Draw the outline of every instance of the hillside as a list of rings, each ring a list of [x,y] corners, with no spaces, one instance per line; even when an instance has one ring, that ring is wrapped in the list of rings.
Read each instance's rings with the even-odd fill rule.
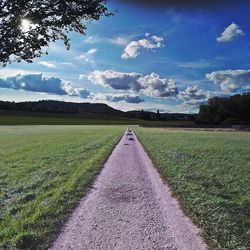
[[[21,102],[17,103],[13,102],[8,102],[0,101],[0,111],[16,111],[29,112],[42,113],[65,114],[94,114],[111,116],[132,118],[137,119],[162,121],[169,120],[188,120],[192,121],[196,118],[196,114],[171,113],[157,113],[143,110],[139,111],[132,111],[124,112],[120,110],[117,110],[111,107],[106,104],[100,103],[76,103],[59,101],[47,100],[32,102]]]
[[[46,113],[70,114],[81,114],[85,113],[92,114],[102,114],[116,116],[122,116],[124,112],[114,109],[109,106],[105,104],[97,103],[78,103],[58,101],[49,100],[47,101],[43,100],[45,101],[29,102],[21,102],[17,103],[13,102],[6,102],[0,101],[0,110],[17,111],[35,112]]]
[[[58,125],[86,125],[90,124],[116,125],[129,125],[162,126],[193,126],[194,124],[195,115],[185,114],[176,114],[160,113],[162,114],[146,111],[134,111],[124,112],[120,110],[117,110],[105,104],[97,103],[76,103],[57,101],[20,102],[20,103],[0,101],[0,125],[22,125],[27,124],[32,125],[36,124],[43,125],[51,124]]]

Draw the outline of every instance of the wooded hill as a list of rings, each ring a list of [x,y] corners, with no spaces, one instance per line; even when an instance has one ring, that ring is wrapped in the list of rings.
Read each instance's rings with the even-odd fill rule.
[[[13,102],[8,102],[0,101],[0,110],[14,112],[20,111],[25,112],[42,113],[65,114],[91,114],[95,116],[100,115],[104,115],[112,117],[120,117],[140,119],[154,121],[180,120],[189,121],[193,121],[196,117],[196,115],[190,114],[168,113],[151,112],[142,110],[138,111],[134,111],[124,112],[120,110],[117,110],[111,107],[106,104],[98,103],[76,103],[59,101],[45,100],[44,101],[30,102],[21,102],[17,103]]]

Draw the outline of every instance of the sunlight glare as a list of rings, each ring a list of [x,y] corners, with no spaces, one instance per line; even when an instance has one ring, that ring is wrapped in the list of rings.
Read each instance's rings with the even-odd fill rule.
[[[21,23],[22,29],[25,33],[26,32],[30,30],[31,26],[31,22],[27,19],[22,19]]]

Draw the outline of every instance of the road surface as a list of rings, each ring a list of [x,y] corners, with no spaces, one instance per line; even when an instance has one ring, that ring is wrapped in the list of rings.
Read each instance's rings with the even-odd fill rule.
[[[63,228],[57,239],[54,242],[50,249],[56,250],[69,249],[96,250],[101,249],[118,250],[154,250],[172,249],[189,250],[202,250],[207,248],[200,235],[200,231],[183,213],[176,199],[171,196],[171,192],[168,186],[163,182],[133,131],[129,136],[127,131],[120,142],[115,148],[105,164],[103,169],[95,181],[91,190],[81,201]]]

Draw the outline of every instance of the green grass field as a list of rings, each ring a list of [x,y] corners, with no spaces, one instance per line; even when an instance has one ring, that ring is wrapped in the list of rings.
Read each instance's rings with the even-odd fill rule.
[[[18,113],[17,115],[7,114],[9,115],[0,114],[0,125],[133,125],[138,123],[138,120],[118,117],[110,117],[102,115],[96,115],[96,118],[94,115],[86,116],[79,115],[55,114],[50,114],[28,113],[30,114],[24,113]]]
[[[0,145],[1,145],[0,156],[0,249],[46,249],[48,244],[67,217],[67,216],[84,194],[87,188],[100,169],[103,162],[125,130],[125,127],[89,126],[7,126],[5,127],[0,127]]]
[[[250,139],[250,133],[226,132],[184,131],[178,131],[158,129],[137,128],[136,132],[155,164],[161,174],[170,184],[176,195],[180,200],[182,206],[190,216],[196,224],[200,226],[205,232],[205,237],[209,245],[213,249],[250,249]]]
[[[77,203],[85,193],[101,167],[103,162],[121,136],[126,127],[119,126],[0,126],[0,240],[0,249],[46,249],[58,230]],[[134,128],[137,134],[163,177],[168,181],[183,207],[197,225],[203,229],[205,238],[212,249],[249,249],[250,221],[250,133],[228,132],[217,132],[170,130],[147,128]]]
[[[13,113],[6,114],[8,113],[0,113],[0,125],[134,125],[157,126],[178,126],[182,125],[191,126],[195,123],[191,121],[174,121],[176,120],[170,121],[151,121],[121,117],[117,117],[97,114],[96,116],[92,114],[88,115],[61,114],[34,113],[22,112],[17,112],[14,116]]]

